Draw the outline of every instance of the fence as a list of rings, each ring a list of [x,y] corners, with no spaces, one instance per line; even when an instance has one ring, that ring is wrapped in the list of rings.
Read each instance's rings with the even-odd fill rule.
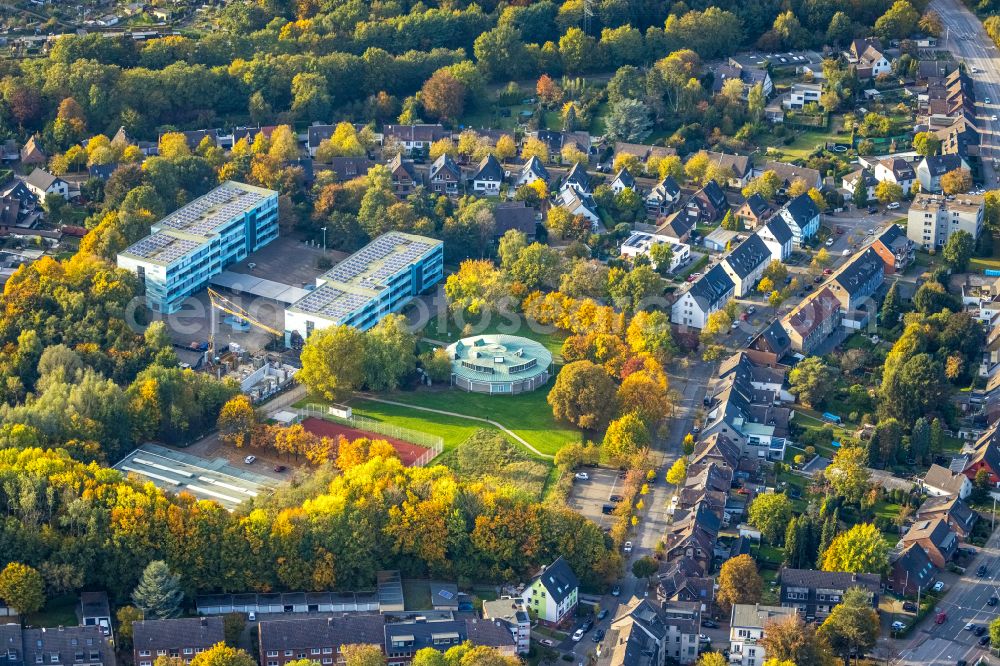
[[[326,420],[359,430],[377,434],[415,444],[427,449],[426,453],[422,454],[414,461],[413,466],[423,467],[443,452],[443,438],[437,436],[372,419],[356,413],[349,417],[345,418],[330,413],[327,405],[311,403],[298,410],[301,416],[318,418]]]

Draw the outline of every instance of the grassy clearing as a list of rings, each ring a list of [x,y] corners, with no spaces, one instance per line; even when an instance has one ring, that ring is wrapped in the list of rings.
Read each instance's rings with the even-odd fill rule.
[[[547,389],[540,389],[530,393],[508,396],[492,396],[485,394],[471,393],[454,389],[438,391],[421,391],[392,394],[389,399],[417,406],[444,410],[470,416],[490,419],[503,424],[543,453],[553,455],[566,444],[580,440],[580,434],[578,430],[556,422],[552,415],[551,408],[546,401]],[[442,415],[427,413],[424,419],[436,422]],[[401,424],[421,431],[427,428]],[[375,403],[365,402],[364,409]],[[393,407],[390,405],[380,405],[380,407]],[[414,410],[417,415],[422,413]]]
[[[425,580],[402,580],[404,603],[405,610],[420,610],[427,609],[432,607],[432,602],[430,586],[430,582]]]
[[[477,423],[456,417],[428,413],[399,406],[358,399],[353,399],[351,403],[353,411],[357,414],[376,420],[385,422],[402,427],[427,433],[441,437],[444,442],[444,451],[447,452],[467,440],[473,433],[482,428],[498,430],[484,423]]]
[[[29,615],[27,619],[29,625],[39,627],[76,626],[79,622],[76,613],[77,597],[72,594],[67,594],[48,599],[43,609],[36,613]]]

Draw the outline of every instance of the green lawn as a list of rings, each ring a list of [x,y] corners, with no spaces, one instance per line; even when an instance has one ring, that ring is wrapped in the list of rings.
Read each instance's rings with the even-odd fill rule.
[[[826,142],[838,142],[843,143],[847,141],[847,137],[839,135],[831,129],[813,129],[809,130],[795,130],[795,140],[788,145],[784,145],[785,138],[766,134],[757,141],[761,146],[772,146],[787,159],[805,159]]]
[[[27,616],[28,624],[38,627],[76,626],[79,622],[76,614],[77,596],[72,594],[66,594],[49,599],[41,611]]]
[[[528,321],[526,317],[520,316],[514,321],[492,313],[488,321],[472,320],[466,322],[472,325],[475,334],[485,335],[498,333],[525,337],[541,343],[553,354],[553,362],[557,364],[561,363],[561,348],[566,337],[564,333],[553,328]],[[436,317],[430,321],[423,331],[423,337],[450,343],[462,337],[462,328],[455,323],[453,317]]]
[[[390,395],[387,399],[418,406],[440,409],[471,416],[491,419],[507,427],[545,454],[553,455],[566,444],[580,440],[580,431],[555,421],[545,399],[551,384],[547,387],[525,394],[506,396],[494,396],[477,393],[469,393],[456,389],[437,391],[402,392]],[[413,411],[416,416],[435,423],[442,417],[436,414]],[[402,426],[419,430],[426,430],[427,426],[415,426],[400,422]],[[364,402],[361,407],[365,409],[378,403]],[[480,426],[472,423],[473,431]],[[378,407],[393,407],[387,404]]]
[[[433,414],[398,406],[358,399],[352,399],[351,404],[354,413],[376,420],[389,423],[405,428],[431,434],[442,438],[446,452],[454,448],[468,439],[473,433],[482,428],[495,429],[487,424],[474,422],[459,418]]]

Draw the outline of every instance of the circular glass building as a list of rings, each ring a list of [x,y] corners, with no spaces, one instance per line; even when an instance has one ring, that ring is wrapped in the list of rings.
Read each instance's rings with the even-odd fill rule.
[[[494,394],[516,394],[531,391],[548,381],[552,355],[544,346],[533,340],[521,337],[505,335],[484,335],[464,338],[446,347],[452,362],[452,384],[467,391]]]

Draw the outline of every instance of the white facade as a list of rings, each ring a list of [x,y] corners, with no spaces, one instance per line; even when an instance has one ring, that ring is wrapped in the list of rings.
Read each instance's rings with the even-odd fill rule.
[[[806,104],[815,103],[819,104],[822,93],[822,88],[821,84],[793,83],[791,90],[782,100],[782,106],[787,109],[798,110],[803,108]]]
[[[745,276],[741,277],[737,271],[731,266],[727,257],[722,260],[721,264],[723,268],[735,284],[735,294],[740,297],[746,296],[753,288],[756,283],[763,277],[763,273],[769,263],[770,258],[758,264],[750,273]]]
[[[783,242],[779,241],[765,223],[755,233],[760,237],[771,253],[771,259],[783,262],[791,255],[792,249],[792,238],[790,237]]]
[[[897,184],[902,188],[904,195],[908,194],[912,191],[913,183],[915,182],[913,178],[906,178],[898,179],[891,169],[880,162],[875,166],[873,174],[878,182],[889,182]]]
[[[691,294],[687,292],[672,305],[671,316],[671,321],[676,324],[683,325],[698,329],[704,328],[707,318],[714,310],[704,311]]]
[[[760,642],[764,635],[764,627],[769,622],[793,615],[797,613],[796,609],[773,606],[765,606],[757,604],[735,604],[732,609],[730,635],[730,663],[745,666],[762,666],[765,660],[765,651]]]
[[[984,223],[984,198],[978,195],[964,194],[949,198],[939,195],[921,194],[916,196],[908,211],[907,230],[907,237],[915,243],[926,249],[943,247],[952,234],[960,230],[968,232],[974,239],[978,239]]]
[[[649,257],[651,247],[658,244],[665,244],[670,245],[672,252],[671,262],[667,270],[673,272],[690,261],[690,245],[678,243],[672,239],[662,236],[640,232],[635,232],[621,245],[621,255],[628,257],[645,256]],[[655,269],[659,269],[656,262],[652,262]]]

